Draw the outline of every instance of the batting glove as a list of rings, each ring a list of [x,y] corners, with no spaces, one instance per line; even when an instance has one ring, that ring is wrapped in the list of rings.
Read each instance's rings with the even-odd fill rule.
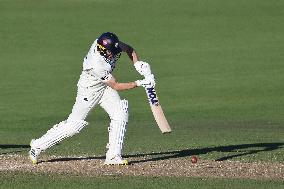
[[[135,81],[135,82],[137,86],[141,86],[145,88],[150,87],[154,87],[155,85],[155,80],[150,80],[146,78],[142,79],[144,80],[139,80]]]
[[[134,63],[134,66],[138,73],[143,76],[145,77],[149,75],[151,75],[151,71],[150,66],[148,63],[142,61],[138,61]]]
[[[151,86],[155,87],[156,83],[155,78],[156,77],[152,74],[145,76],[145,80],[146,78],[151,84]]]

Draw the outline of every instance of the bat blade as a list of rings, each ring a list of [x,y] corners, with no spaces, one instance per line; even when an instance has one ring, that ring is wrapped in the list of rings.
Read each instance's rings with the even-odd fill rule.
[[[149,103],[154,117],[156,122],[162,133],[169,133],[172,131],[170,126],[165,116],[161,106],[158,99],[155,88],[153,87],[147,87],[149,88],[145,88]]]
[[[156,106],[154,105],[150,105],[151,109],[157,124],[159,127],[162,133],[170,133],[172,131],[166,118],[162,109],[161,105]]]

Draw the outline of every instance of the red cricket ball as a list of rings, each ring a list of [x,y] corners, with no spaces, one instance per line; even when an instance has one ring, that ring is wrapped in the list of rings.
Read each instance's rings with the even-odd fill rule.
[[[196,156],[192,156],[191,159],[192,164],[193,163],[197,163],[197,159],[198,160]]]

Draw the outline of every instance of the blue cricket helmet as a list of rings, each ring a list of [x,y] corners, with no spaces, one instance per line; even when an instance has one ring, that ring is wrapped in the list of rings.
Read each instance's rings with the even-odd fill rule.
[[[113,55],[111,56],[115,57],[120,54],[122,50],[121,49],[119,46],[119,40],[117,36],[113,33],[109,32],[105,32],[107,33],[103,33],[98,39],[97,42],[98,46],[97,49],[100,53],[100,54],[106,58],[107,58],[107,51],[108,51]]]

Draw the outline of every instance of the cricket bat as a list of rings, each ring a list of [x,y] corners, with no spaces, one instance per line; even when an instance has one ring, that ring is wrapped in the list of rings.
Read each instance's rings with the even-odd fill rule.
[[[156,91],[154,87],[147,87],[145,88],[149,103],[154,117],[157,124],[159,128],[163,134],[165,133],[169,133],[172,131],[168,122],[164,114],[161,106],[158,99]]]

